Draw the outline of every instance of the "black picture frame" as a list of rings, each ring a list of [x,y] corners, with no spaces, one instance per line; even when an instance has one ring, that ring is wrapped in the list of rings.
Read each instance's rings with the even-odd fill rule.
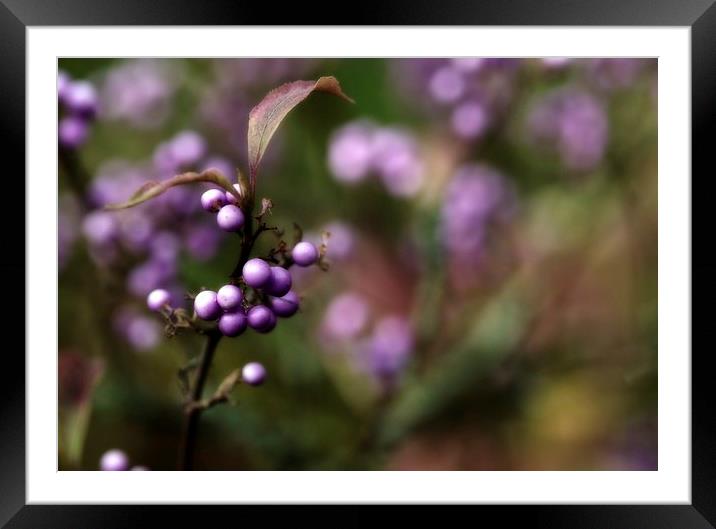
[[[541,0],[507,0],[484,2],[406,0],[388,3],[358,2],[347,8],[281,4],[234,1],[194,2],[183,0],[135,0],[119,2],[93,0],[0,0],[0,125],[4,140],[6,189],[5,202],[1,209],[4,245],[12,253],[1,261],[2,277],[25,277],[25,285],[33,279],[25,274],[25,233],[17,229],[19,219],[25,219],[25,200],[20,200],[17,191],[25,171],[25,33],[27,26],[68,25],[190,25],[305,24],[494,25],[690,26],[691,30],[692,74],[692,261],[700,256],[698,267],[692,262],[692,284],[699,277],[698,289],[692,289],[692,338],[705,335],[707,312],[696,313],[696,301],[714,299],[716,281],[707,275],[714,267],[705,256],[707,244],[700,248],[694,244],[699,233],[704,241],[711,219],[704,208],[714,195],[708,191],[707,184],[714,186],[713,170],[708,166],[716,133],[716,7],[713,0]],[[250,518],[264,516],[248,507],[106,506],[81,506],[25,505],[25,361],[19,352],[24,346],[24,334],[13,326],[7,332],[20,338],[15,348],[4,348],[0,389],[0,524],[12,528],[145,527],[153,517],[162,526],[200,526],[212,515],[225,513],[241,524],[233,509],[240,509]],[[534,527],[705,528],[716,525],[716,415],[712,409],[710,347],[695,348],[697,341],[692,340],[692,501],[691,505],[471,506],[499,517],[501,525],[526,520]],[[330,515],[318,519],[301,507],[292,507],[287,514],[295,523],[307,522],[343,526],[359,526],[376,514],[376,507],[361,507],[355,515],[340,514],[342,521],[331,523]],[[6,321],[18,321],[20,302],[25,296],[23,285],[15,280],[4,282]],[[445,523],[444,514],[422,509],[417,512],[423,522]],[[340,14],[350,12],[350,20],[341,19]]]

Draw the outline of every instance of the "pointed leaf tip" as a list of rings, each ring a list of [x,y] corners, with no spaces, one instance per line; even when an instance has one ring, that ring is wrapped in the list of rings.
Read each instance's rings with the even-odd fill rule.
[[[331,76],[326,76],[314,81],[297,81],[284,84],[269,92],[259,104],[252,109],[249,116],[248,131],[249,172],[252,189],[255,189],[255,179],[259,164],[267,148],[271,138],[282,121],[290,111],[315,91],[327,92],[354,104],[354,100],[342,91],[340,84],[336,78]]]

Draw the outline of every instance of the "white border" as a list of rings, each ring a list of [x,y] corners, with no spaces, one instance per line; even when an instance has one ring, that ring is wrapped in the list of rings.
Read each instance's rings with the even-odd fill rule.
[[[131,503],[340,502],[623,503],[690,502],[690,28],[533,28],[238,28],[234,27],[150,28],[91,27],[87,28],[34,27],[27,30],[27,235],[28,290],[27,323],[27,499],[29,503]],[[193,472],[57,472],[56,360],[57,323],[46,318],[46,308],[56,302],[56,275],[47,273],[47,263],[56,262],[56,196],[47,191],[56,174],[56,57],[63,56],[463,56],[659,56],[659,64],[659,392],[659,472]]]

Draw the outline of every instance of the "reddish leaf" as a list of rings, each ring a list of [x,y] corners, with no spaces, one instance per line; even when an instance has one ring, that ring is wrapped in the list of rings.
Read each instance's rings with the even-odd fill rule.
[[[286,115],[314,91],[321,91],[330,93],[348,101],[353,102],[341,89],[339,82],[332,77],[322,77],[315,81],[296,81],[282,85],[268,93],[260,103],[250,111],[248,127],[248,146],[250,181],[253,190],[255,187],[255,178],[259,164],[267,148],[271,138]]]
[[[184,173],[162,181],[150,181],[141,186],[126,202],[108,205],[103,209],[110,210],[116,210],[129,208],[156,197],[163,193],[171,187],[199,182],[210,182],[218,185],[235,196],[238,200],[242,199],[238,192],[224,175],[215,169],[210,168],[200,173],[190,172]]]

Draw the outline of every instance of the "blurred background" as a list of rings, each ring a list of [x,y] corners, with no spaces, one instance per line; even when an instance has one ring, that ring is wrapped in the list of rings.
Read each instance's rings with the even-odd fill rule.
[[[272,223],[292,232],[295,221],[311,242],[326,240],[330,270],[300,269],[293,275],[302,309],[267,335],[253,332],[220,343],[206,389],[210,393],[231,370],[257,360],[269,374],[263,387],[237,386],[230,405],[216,406],[202,415],[195,468],[223,470],[586,470],[656,470],[657,462],[657,60],[556,58],[112,60],[59,60],[59,469],[96,471],[105,452],[119,449],[131,466],[152,470],[175,469],[183,421],[181,371],[200,351],[203,338],[192,335],[165,337],[162,318],[146,309],[146,294],[157,286],[169,289],[176,305],[192,307],[185,294],[223,285],[237,260],[239,240],[222,233],[198,202],[205,185],[175,188],[153,201],[123,212],[101,212],[102,205],[127,199],[144,181],[214,166],[232,178],[245,167],[247,113],[271,89],[286,81],[335,75],[356,105],[316,93],[287,117],[268,150],[258,179],[257,196],[273,200]]]

